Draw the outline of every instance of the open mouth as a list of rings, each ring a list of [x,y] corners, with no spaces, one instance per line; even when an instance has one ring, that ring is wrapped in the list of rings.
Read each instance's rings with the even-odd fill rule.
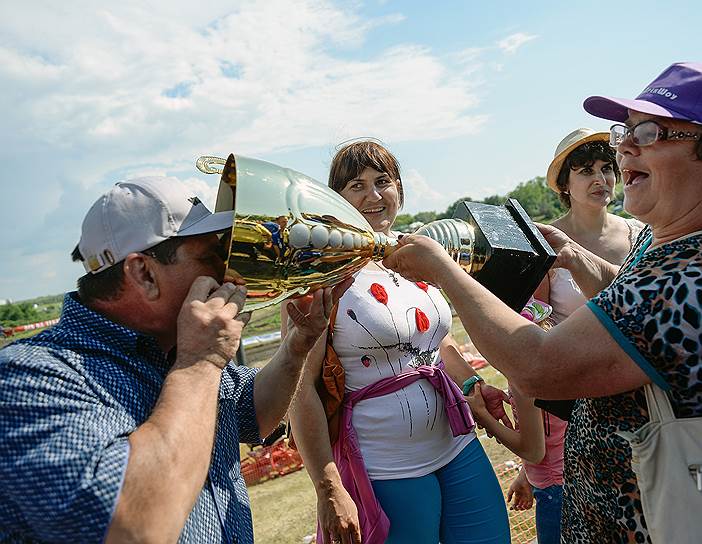
[[[369,208],[362,211],[363,214],[366,214],[371,215],[383,212],[386,208],[384,206],[380,206],[380,207]]]
[[[648,178],[648,174],[644,172],[635,170],[627,169],[623,169],[622,174],[623,182],[625,187],[629,187],[637,185],[643,182]]]

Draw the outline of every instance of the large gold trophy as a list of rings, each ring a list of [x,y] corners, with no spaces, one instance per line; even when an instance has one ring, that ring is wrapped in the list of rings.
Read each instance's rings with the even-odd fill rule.
[[[397,241],[374,231],[364,217],[336,192],[301,173],[259,160],[231,155],[226,159],[208,156],[198,158],[197,166],[202,172],[221,175],[215,211],[233,210],[234,214],[226,276],[244,278],[248,289],[246,310],[256,310],[322,287],[334,285],[362,268],[371,260],[380,260],[394,249]],[[460,219],[448,219],[431,223],[418,231],[438,241],[462,268],[478,279],[515,309],[520,310],[556,257],[515,200],[522,224],[516,226],[507,207],[489,206],[478,214],[462,205],[458,213],[465,216]],[[492,212],[491,222],[488,226],[478,218],[486,211]],[[511,245],[507,248],[500,244],[501,232],[506,233]],[[498,209],[497,215],[490,209]]]

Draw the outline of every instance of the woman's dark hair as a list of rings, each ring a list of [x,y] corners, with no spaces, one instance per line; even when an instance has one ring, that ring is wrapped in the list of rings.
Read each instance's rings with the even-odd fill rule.
[[[371,168],[388,175],[393,181],[397,180],[398,184],[399,204],[401,208],[405,200],[398,162],[392,153],[379,143],[370,140],[354,141],[342,147],[333,158],[331,163],[328,184],[334,191],[340,193],[349,181],[359,176],[365,168]]]
[[[620,182],[620,172],[616,160],[616,151],[607,142],[601,141],[591,141],[579,146],[569,153],[562,165],[560,171],[556,180],[556,184],[559,190],[559,197],[562,204],[567,208],[571,207],[570,195],[568,194],[569,184],[569,176],[571,171],[584,167],[590,167],[598,160],[611,163],[616,177],[616,181]]]
[[[89,303],[96,300],[115,300],[120,294],[122,289],[124,277],[124,262],[123,260],[95,274],[88,273],[78,279],[77,284],[79,298],[84,303]],[[141,252],[154,258],[161,263],[166,265],[176,263],[176,251],[188,237],[174,237],[169,238],[150,248]],[[85,260],[77,245],[70,254],[73,262]]]

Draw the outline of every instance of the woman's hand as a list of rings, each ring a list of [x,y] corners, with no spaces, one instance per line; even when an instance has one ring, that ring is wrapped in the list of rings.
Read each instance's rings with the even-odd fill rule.
[[[495,419],[502,422],[507,428],[511,429],[515,428],[513,424],[506,413],[504,407],[504,403],[509,403],[509,395],[503,390],[487,384],[483,384],[480,389],[485,406],[490,415]]]
[[[481,384],[478,382],[473,387],[469,394],[465,396],[472,413],[476,421],[480,426],[484,427],[490,423],[488,422],[497,423],[497,419],[494,418],[490,412],[489,412],[482,394]]]
[[[357,508],[351,497],[341,484],[332,486],[318,496],[317,507],[318,518],[322,532],[324,544],[361,544],[361,534]]]
[[[304,357],[310,351],[321,334],[326,330],[333,306],[337,303],[339,299],[353,282],[353,278],[348,278],[334,287],[320,289],[309,295],[289,301],[286,307],[288,318],[285,339],[286,345],[295,354]]]
[[[513,481],[508,489],[507,502],[508,503],[514,499],[513,503],[510,507],[510,510],[527,510],[532,508],[533,504],[533,490],[527,479],[525,470],[522,468],[517,476]]]
[[[550,225],[535,223],[536,226],[557,255],[556,261],[551,267],[558,268],[568,268],[569,263],[571,262],[575,254],[573,247],[576,243],[559,229]]]
[[[514,429],[511,421],[506,414],[502,405],[504,398],[508,397],[504,392],[492,386],[478,382],[474,386],[470,393],[465,397],[468,403],[475,420],[479,428],[484,428],[488,437],[491,438],[495,437],[498,443],[502,443],[499,437],[495,436],[499,431],[500,422],[508,429]]]
[[[441,276],[452,267],[458,267],[441,245],[426,236],[420,235],[409,235],[401,238],[392,253],[383,260],[384,266],[397,272],[407,279],[414,281],[422,281],[441,286]]]

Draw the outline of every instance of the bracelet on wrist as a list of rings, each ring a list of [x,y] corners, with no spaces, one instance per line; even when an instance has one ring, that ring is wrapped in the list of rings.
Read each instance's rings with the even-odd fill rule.
[[[483,378],[476,374],[470,377],[463,382],[462,387],[462,391],[464,395],[469,395],[476,383],[480,382],[484,382]]]

